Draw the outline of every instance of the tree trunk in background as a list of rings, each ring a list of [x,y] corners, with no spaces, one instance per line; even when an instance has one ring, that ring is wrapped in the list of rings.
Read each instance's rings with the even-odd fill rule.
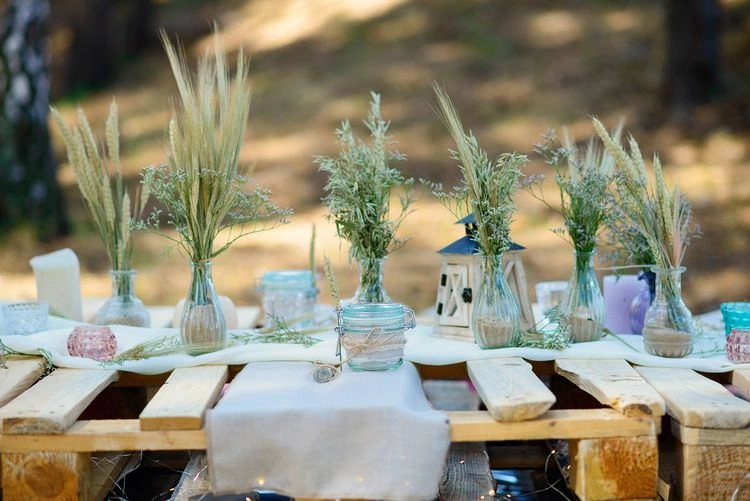
[[[666,16],[667,50],[663,90],[665,103],[675,112],[684,112],[698,104],[705,103],[721,91],[720,72],[721,67],[720,60],[721,10],[718,0],[666,0]]]
[[[68,225],[61,191],[56,178],[56,165],[53,157],[47,123],[49,100],[49,80],[46,56],[47,28],[49,5],[47,0],[6,0],[0,10],[0,232],[26,221],[33,222],[41,238],[48,239],[68,232]]]

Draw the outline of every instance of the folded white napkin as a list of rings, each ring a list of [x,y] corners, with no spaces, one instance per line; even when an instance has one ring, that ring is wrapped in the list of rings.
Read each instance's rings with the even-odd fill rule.
[[[436,498],[450,441],[450,431],[446,415],[432,409],[423,392],[419,376],[413,365],[407,362],[397,370],[389,372],[353,372],[347,369],[335,380],[324,384],[315,383],[310,375],[312,364],[296,362],[249,363],[236,377],[215,409],[209,411],[206,425],[208,440],[207,449],[212,487],[215,493],[239,493],[257,489],[271,490],[294,497],[313,498],[347,498],[397,500],[426,500]]]

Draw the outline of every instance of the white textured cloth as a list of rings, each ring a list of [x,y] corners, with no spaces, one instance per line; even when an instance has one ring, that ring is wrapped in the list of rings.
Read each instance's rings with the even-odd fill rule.
[[[645,353],[642,337],[635,335],[619,335],[619,340],[608,335],[599,341],[575,344],[562,351],[530,348],[509,348],[482,350],[473,342],[444,339],[432,336],[432,325],[420,325],[406,333],[405,360],[427,365],[443,365],[463,362],[468,360],[509,357],[521,357],[530,360],[544,361],[564,358],[603,359],[624,359],[635,364],[654,367],[688,368],[704,372],[725,372],[735,369],[749,369],[750,364],[733,364],[728,361],[724,348],[726,340],[720,313],[716,311],[699,317],[703,332],[695,340],[693,351],[688,357],[676,359],[662,358]],[[175,368],[211,364],[244,364],[256,361],[335,361],[336,338],[332,324],[328,329],[311,335],[322,341],[309,348],[292,344],[265,344],[255,343],[236,345],[223,350],[198,356],[178,354],[125,362],[115,367],[120,370],[144,374],[157,374],[167,372]],[[67,352],[67,338],[73,328],[74,322],[50,317],[50,331],[24,336],[6,336],[0,328],[0,339],[11,349],[31,355],[39,354],[40,348],[48,351],[55,366],[88,369],[102,367],[98,361],[69,356]],[[115,325],[110,327],[118,340],[118,354],[140,343],[167,335],[178,336],[178,329],[162,328],[147,329]],[[247,326],[250,318],[256,319],[257,309],[239,308],[240,326]],[[157,320],[156,312],[168,323],[172,310],[161,312],[150,309],[153,320]]]
[[[428,500],[436,497],[450,441],[450,431],[446,415],[432,409],[424,395],[419,376],[413,365],[407,362],[399,369],[388,372],[352,372],[347,368],[333,381],[323,384],[315,383],[311,376],[312,364],[296,362],[250,363],[236,376],[225,395],[207,417],[207,450],[212,486],[215,493],[241,493],[256,489],[269,489],[289,496],[309,498],[348,498],[398,500]]]

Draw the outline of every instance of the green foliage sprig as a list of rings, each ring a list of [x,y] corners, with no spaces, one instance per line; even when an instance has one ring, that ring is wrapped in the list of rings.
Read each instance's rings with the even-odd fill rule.
[[[390,166],[391,162],[404,160],[406,156],[392,149],[394,143],[387,134],[390,123],[381,118],[380,95],[372,91],[369,113],[364,123],[370,134],[370,143],[356,137],[348,120],[344,120],[335,133],[337,141],[341,148],[338,157],[316,156],[314,160],[320,171],[328,173],[328,180],[324,188],[326,194],[322,201],[330,212],[330,218],[334,220],[338,235],[350,243],[350,257],[360,261],[370,261],[383,258],[405,244],[407,240],[395,237],[397,230],[407,215],[414,200],[413,179],[407,179],[396,169]],[[398,187],[404,190],[399,194],[400,208],[395,218],[389,220],[391,192]]]
[[[166,208],[166,222],[174,226],[179,238],[174,238],[161,232],[159,228],[161,213],[158,209],[137,227],[158,232],[176,243],[193,262],[210,260],[229,248],[232,243],[243,236],[284,224],[291,211],[279,208],[271,203],[268,190],[258,187],[249,192],[243,191],[250,180],[240,167],[240,153],[248,117],[251,94],[248,82],[248,61],[241,50],[238,56],[235,76],[231,79],[218,35],[214,35],[214,55],[206,54],[199,62],[195,77],[191,76],[183,50],[173,46],[163,31],[161,37],[177,83],[180,97],[167,131],[169,152],[167,165],[145,168],[142,182]],[[213,244],[222,230],[227,230],[225,242],[216,249]]]
[[[570,242],[577,252],[591,252],[596,249],[599,232],[606,227],[612,216],[613,198],[609,190],[614,174],[614,160],[610,154],[596,142],[590,140],[583,156],[580,155],[568,133],[564,134],[562,142],[559,146],[555,131],[551,129],[544,134],[540,143],[534,146],[534,151],[542,156],[546,162],[555,172],[554,178],[559,190],[559,209],[553,206],[545,200],[539,182],[527,185],[531,194],[552,209],[560,213],[564,224],[553,231]],[[614,135],[619,138],[619,130]]]
[[[56,109],[51,107],[52,115],[60,131],[67,150],[68,159],[75,175],[84,205],[105,248],[113,270],[130,270],[133,249],[130,228],[132,219],[139,219],[149,195],[147,186],[141,191],[137,189],[132,199],[124,183],[119,153],[119,125],[117,104],[113,99],[105,124],[106,150],[100,150],[90,125],[82,108],[77,110],[79,126],[70,128]]]
[[[472,132],[465,132],[458,113],[445,90],[436,84],[432,87],[437,97],[439,108],[438,113],[456,143],[456,151],[450,150],[451,158],[457,161],[462,177],[460,184],[447,193],[439,184],[429,184],[433,189],[433,194],[458,218],[473,212],[476,222],[476,229],[473,236],[478,243],[481,253],[486,256],[494,256],[504,252],[511,246],[510,227],[516,206],[513,201],[514,195],[521,185],[521,167],[527,163],[527,156],[516,153],[503,153],[493,162],[489,160],[486,152],[479,147],[477,139]]]
[[[684,193],[677,187],[669,188],[665,181],[659,157],[654,155],[652,165],[654,176],[653,182],[649,182],[648,172],[636,140],[631,135],[628,141],[629,151],[625,150],[618,139],[610,135],[600,121],[594,117],[593,124],[604,145],[617,163],[616,189],[622,206],[633,225],[645,239],[652,254],[656,266],[663,269],[680,267],[691,238],[699,234],[698,228],[692,224],[692,211],[691,206]]]

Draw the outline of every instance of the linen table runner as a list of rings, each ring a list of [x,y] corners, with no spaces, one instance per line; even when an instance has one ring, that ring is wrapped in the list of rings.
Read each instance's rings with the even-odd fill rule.
[[[396,500],[426,500],[436,498],[450,442],[450,428],[445,414],[434,410],[426,400],[418,373],[412,364],[407,362],[399,369],[388,372],[354,372],[346,369],[333,381],[323,384],[315,383],[311,376],[312,364],[301,362],[261,362],[249,364],[236,376],[225,395],[207,417],[207,450],[212,487],[215,493],[240,493],[255,490],[271,490],[294,497],[317,498],[350,498]]]

